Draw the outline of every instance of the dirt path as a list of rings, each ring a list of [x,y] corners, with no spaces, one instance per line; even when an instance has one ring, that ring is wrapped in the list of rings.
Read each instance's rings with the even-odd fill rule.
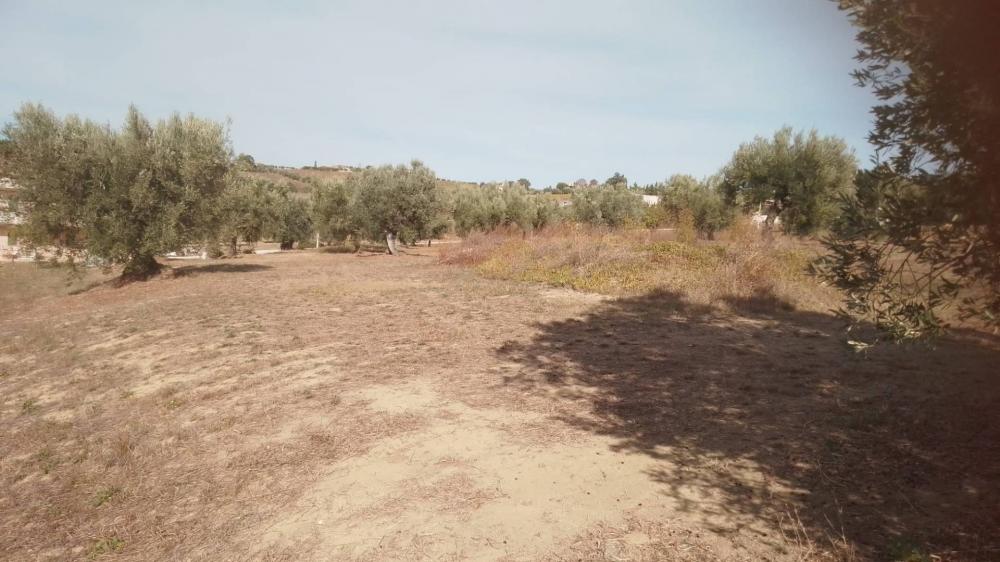
[[[673,294],[615,300],[572,292],[482,279],[465,270],[437,265],[431,248],[403,258],[305,253],[272,255],[180,267],[175,278],[42,300],[7,315],[0,327],[0,419],[6,436],[0,444],[0,542],[8,546],[0,556],[13,560],[113,556],[133,559],[492,560],[581,559],[634,560],[790,560],[834,554],[868,559],[898,548],[935,548],[951,559],[988,559],[999,525],[996,353],[982,343],[947,343],[942,352],[890,349],[859,359],[842,346],[830,316],[797,311],[739,317],[691,306]]]

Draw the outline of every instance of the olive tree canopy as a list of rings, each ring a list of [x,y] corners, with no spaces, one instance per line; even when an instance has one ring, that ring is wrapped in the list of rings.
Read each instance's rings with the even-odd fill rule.
[[[881,101],[873,110],[875,121],[869,139],[877,151],[877,164],[870,175],[862,177],[864,191],[849,199],[845,216],[835,235],[826,242],[831,252],[823,264],[824,274],[847,293],[845,312],[856,318],[871,320],[897,338],[930,336],[944,328],[938,311],[957,302],[963,317],[975,317],[995,329],[1000,328],[1000,56],[1000,34],[1000,2],[918,0],[842,0],[838,3],[858,29],[860,68],[854,73],[859,85],[870,88]]]
[[[829,226],[840,213],[841,198],[853,189],[853,181],[857,168],[856,159],[843,140],[832,136],[821,137],[816,131],[794,133],[791,128],[786,127],[777,131],[772,138],[757,137],[752,141],[741,145],[723,170],[722,190],[729,202],[746,208],[768,204],[769,223],[779,216],[784,229],[797,234],[813,233]]]
[[[8,166],[21,188],[18,202],[27,219],[20,231],[24,238],[37,245],[52,245],[71,250],[83,250],[110,263],[124,264],[124,277],[145,277],[159,268],[154,256],[179,249],[187,243],[206,239],[213,225],[210,219],[215,201],[225,187],[232,156],[225,126],[198,117],[173,115],[153,125],[132,105],[120,130],[72,115],[61,118],[39,104],[24,104],[14,115],[14,120],[2,130],[13,146]]]
[[[367,169],[348,178],[345,187],[356,195],[354,200],[355,218],[362,233],[372,240],[385,239],[390,253],[396,254],[395,242],[400,236],[415,235],[428,232],[440,213],[441,204],[439,200],[435,173],[420,162],[415,160],[408,166],[383,166]]]
[[[659,206],[672,224],[677,224],[683,212],[690,212],[695,228],[704,236],[711,239],[720,230],[730,225],[735,217],[734,208],[726,203],[718,188],[718,178],[714,177],[701,181],[689,175],[675,174],[667,180],[661,192]]]
[[[572,209],[575,219],[583,223],[600,226],[620,227],[630,224],[639,224],[646,210],[641,195],[628,190],[622,183],[616,186],[592,187],[575,190],[572,196]]]

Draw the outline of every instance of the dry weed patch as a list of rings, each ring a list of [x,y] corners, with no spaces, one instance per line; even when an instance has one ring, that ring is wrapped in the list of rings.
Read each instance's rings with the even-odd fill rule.
[[[471,266],[487,277],[539,283],[617,296],[625,296],[665,290],[685,295],[690,301],[705,304],[726,304],[738,307],[793,307],[817,310],[829,309],[836,303],[835,295],[808,274],[809,264],[816,252],[805,243],[780,236],[764,236],[750,225],[738,224],[715,241],[679,241],[668,231],[598,229],[579,226],[561,226],[526,236],[504,231],[472,234],[459,245],[443,250],[441,259],[444,263]]]

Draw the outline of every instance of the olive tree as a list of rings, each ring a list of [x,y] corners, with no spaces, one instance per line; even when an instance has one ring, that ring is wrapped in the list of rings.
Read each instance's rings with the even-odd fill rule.
[[[525,234],[535,229],[542,228],[559,220],[558,206],[543,195],[516,184],[501,187],[492,183],[481,187],[460,192],[455,198],[453,214],[456,231],[463,236],[474,230],[487,231],[503,226],[513,226],[519,228]]]
[[[237,254],[241,243],[247,244],[253,247],[276,222],[278,217],[278,199],[275,184],[259,179],[249,178],[231,173],[226,189],[220,198],[216,218],[217,236],[226,243],[232,256]]]
[[[730,225],[735,217],[733,206],[727,204],[718,187],[718,178],[710,178],[704,181],[700,181],[689,175],[677,174],[668,179],[661,193],[659,205],[670,223],[677,224],[683,213],[689,212],[695,227],[704,237],[712,239],[716,232]]]
[[[358,232],[358,223],[355,216],[353,184],[349,185],[342,183],[316,183],[313,188],[311,202],[311,219],[318,236],[325,242],[341,242]]]
[[[854,73],[859,85],[870,88],[881,101],[873,110],[875,120],[869,139],[876,148],[877,164],[856,197],[848,197],[846,216],[827,243],[830,253],[821,266],[824,274],[847,294],[844,313],[858,320],[870,320],[897,339],[933,335],[945,328],[939,311],[957,303],[961,317],[976,318],[994,329],[1000,328],[1000,140],[1000,65],[996,56],[1000,43],[995,28],[999,11],[993,2],[942,2],[934,0],[842,0],[838,3],[858,29],[860,68]]]
[[[490,230],[494,225],[489,225],[486,210],[487,206],[486,186],[473,189],[463,190],[455,195],[453,203],[453,215],[456,232],[461,236],[465,236],[473,230]]]
[[[566,221],[567,215],[555,200],[538,194],[533,194],[532,199],[535,208],[534,217],[533,228],[537,230],[556,224]]]
[[[390,254],[397,255],[396,243],[401,234],[405,237],[425,232],[440,211],[441,205],[439,200],[435,173],[420,162],[414,159],[409,166],[383,166],[367,169],[348,178],[345,186],[355,193],[354,206],[357,223],[362,233],[372,240],[385,239]]]
[[[235,167],[239,169],[247,171],[251,171],[256,168],[256,164],[255,160],[250,154],[240,153],[235,160]]]
[[[134,106],[129,108],[123,125],[117,129],[72,115],[60,118],[42,105],[24,104],[2,130],[12,146],[9,168],[21,188],[19,196],[22,211],[26,214],[25,224],[19,230],[24,238],[37,245],[54,245],[67,250],[83,250],[110,263],[123,265],[123,278],[144,278],[160,269],[154,256],[179,249],[191,241],[201,242],[210,236],[214,204],[225,188],[231,161],[231,151],[226,128],[221,124],[190,115],[185,117],[175,114],[152,125]]]
[[[576,220],[584,223],[601,226],[619,227],[632,223],[638,223],[644,216],[646,209],[641,196],[620,185],[613,187],[592,187],[577,189],[572,195],[572,209]]]
[[[723,170],[722,189],[728,202],[746,209],[760,205],[767,205],[768,224],[773,224],[778,217],[785,230],[797,234],[813,233],[830,226],[839,214],[842,196],[851,192],[858,162],[843,139],[832,136],[821,137],[816,131],[794,133],[791,128],[786,127],[777,131],[772,138],[757,137],[752,141],[741,145]]]
[[[278,191],[275,219],[271,226],[266,232],[267,236],[279,242],[281,249],[285,250],[292,249],[296,243],[303,244],[313,232],[312,214],[309,200],[296,197],[285,188]]]

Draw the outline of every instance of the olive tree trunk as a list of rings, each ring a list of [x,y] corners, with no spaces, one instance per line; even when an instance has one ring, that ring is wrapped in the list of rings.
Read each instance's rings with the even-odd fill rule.
[[[396,235],[393,233],[386,233],[386,240],[388,248],[389,253],[394,256],[398,254],[398,250],[396,246]]]
[[[139,255],[131,257],[125,264],[121,276],[121,281],[144,280],[154,275],[160,270],[161,266],[156,260],[153,255]]]

